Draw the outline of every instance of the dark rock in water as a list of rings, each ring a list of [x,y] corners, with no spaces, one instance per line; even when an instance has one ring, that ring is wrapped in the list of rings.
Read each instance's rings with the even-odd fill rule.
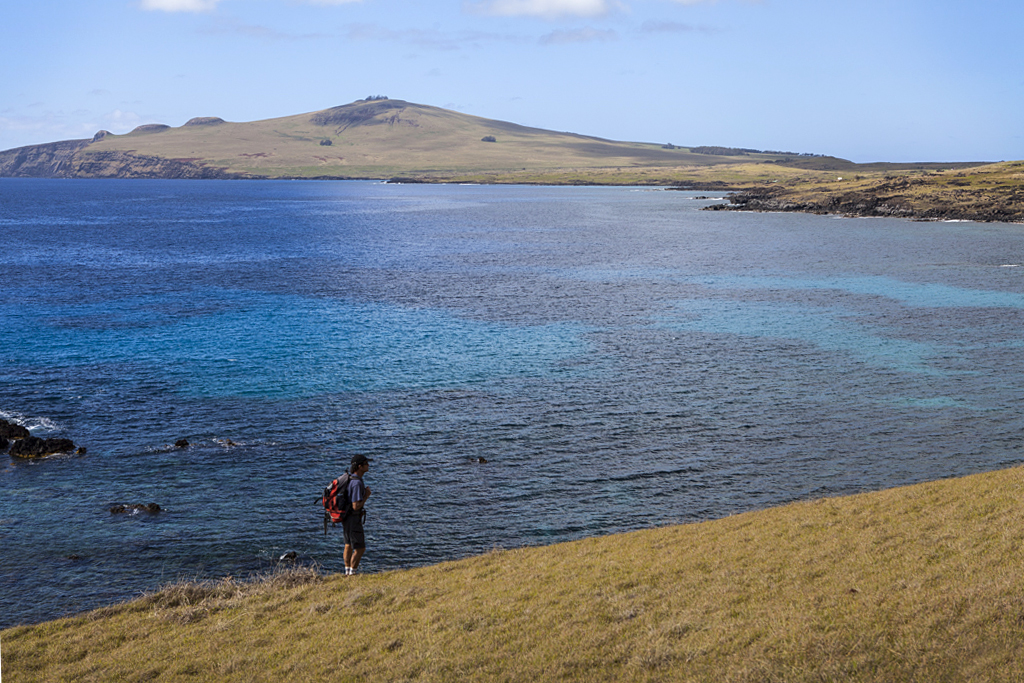
[[[151,514],[155,514],[161,511],[161,507],[155,503],[151,503],[147,505],[140,504],[116,505],[111,507],[109,511],[113,514],[133,514],[139,512],[146,512]]]
[[[479,457],[476,461],[481,464],[485,464],[489,461],[487,459],[483,457]]]
[[[288,551],[282,555],[279,559],[279,561],[293,561],[297,559],[298,555],[297,551]]]
[[[23,439],[31,436],[29,430],[23,426],[11,423],[3,419],[0,419],[0,438],[13,439]]]
[[[77,456],[78,455],[84,455],[87,453],[87,449],[84,447],[79,447],[76,451]]]
[[[0,437],[0,450],[6,450],[9,445],[9,443],[8,439],[4,437]]]
[[[29,436],[15,442],[11,447],[10,456],[25,458],[39,458],[53,454],[73,451],[76,447],[70,439],[54,438],[43,439],[38,437]]]
[[[182,438],[176,441],[174,445],[178,448],[186,448],[190,445],[187,439]]]

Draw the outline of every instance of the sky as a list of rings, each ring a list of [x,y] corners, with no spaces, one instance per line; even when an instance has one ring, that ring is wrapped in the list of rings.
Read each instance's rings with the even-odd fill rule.
[[[0,8],[0,149],[90,136],[102,129],[121,134],[147,122],[179,126],[195,116],[217,116],[230,121],[253,121],[315,111],[378,95],[541,128],[630,141],[722,146],[832,155],[856,161],[994,161],[1024,158],[1024,1],[1016,0],[297,0],[4,0]]]

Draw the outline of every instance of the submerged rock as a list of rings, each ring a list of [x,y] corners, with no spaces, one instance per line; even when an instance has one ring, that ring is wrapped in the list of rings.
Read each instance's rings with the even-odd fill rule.
[[[186,448],[190,445],[187,439],[182,438],[177,440],[174,445],[177,448]]]

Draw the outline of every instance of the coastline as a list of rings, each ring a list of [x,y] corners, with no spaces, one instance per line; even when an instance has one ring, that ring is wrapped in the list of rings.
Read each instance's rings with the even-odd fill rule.
[[[891,217],[922,221],[1024,222],[1024,163],[1012,162],[981,167],[973,172],[918,173],[872,177],[859,176],[849,180],[839,177],[828,180],[817,179],[740,188],[729,199],[729,204],[712,205],[708,210],[723,210],[808,213],[852,217]]]

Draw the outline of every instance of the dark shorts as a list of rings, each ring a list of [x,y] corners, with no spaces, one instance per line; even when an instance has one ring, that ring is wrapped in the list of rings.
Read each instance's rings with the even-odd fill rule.
[[[362,520],[362,515],[359,513],[349,513],[346,517],[343,523],[345,545],[349,545],[354,549],[365,549],[365,541]]]

